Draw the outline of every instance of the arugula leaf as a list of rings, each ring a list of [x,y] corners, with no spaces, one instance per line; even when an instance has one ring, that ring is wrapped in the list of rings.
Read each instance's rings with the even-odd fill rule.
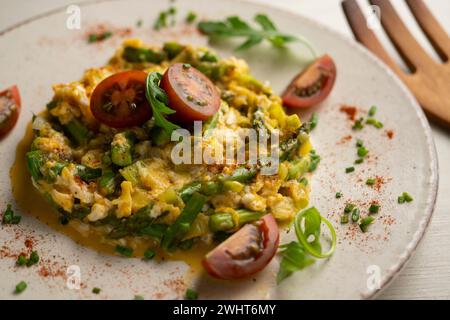
[[[175,110],[171,109],[167,106],[168,104],[168,99],[167,95],[164,90],[159,87],[159,83],[162,79],[162,75],[157,72],[152,72],[147,76],[146,83],[146,96],[152,108],[153,112],[153,116],[155,119],[155,125],[162,128],[170,135],[173,130],[180,128],[179,126],[169,121],[165,117],[165,115],[169,115],[175,113]]]
[[[265,14],[258,14],[254,17],[254,21],[262,28],[256,29],[252,27],[246,22],[236,16],[227,17],[224,21],[205,21],[199,22],[197,26],[199,30],[210,37],[243,37],[248,39],[246,41],[236,48],[236,50],[243,50],[248,49],[260,43],[264,40],[268,41],[275,47],[282,47],[287,43],[297,41],[302,42],[311,52],[313,56],[317,56],[314,50],[305,38],[284,34],[278,31],[274,23]]]
[[[309,256],[302,245],[297,242],[293,241],[289,243],[279,247],[284,249],[280,252],[283,257],[281,261],[279,270],[277,276],[277,283],[279,283],[283,280],[288,277],[293,273],[307,267],[315,262],[313,258]]]

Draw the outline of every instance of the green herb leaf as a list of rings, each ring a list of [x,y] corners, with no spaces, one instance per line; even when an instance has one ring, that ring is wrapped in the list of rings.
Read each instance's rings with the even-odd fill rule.
[[[355,167],[348,167],[345,169],[345,173],[350,173],[355,171]]]
[[[368,114],[371,118],[372,117],[376,114],[377,110],[377,108],[374,104],[373,106],[371,106],[368,112]]]
[[[281,33],[277,29],[274,23],[264,14],[258,14],[254,17],[254,21],[260,26],[260,29],[256,29],[252,27],[246,22],[236,16],[231,16],[222,21],[203,21],[198,24],[198,29],[202,32],[210,37],[229,37],[227,38],[237,37],[248,38],[244,43],[237,47],[237,50],[241,50],[248,49],[260,43],[264,40],[268,41],[275,47],[283,47],[286,43],[296,41],[302,42],[311,52],[313,56],[317,55],[309,43],[305,39]]]
[[[181,127],[169,121],[165,117],[165,115],[170,115],[176,112],[168,107],[168,99],[167,95],[164,90],[159,87],[159,83],[162,79],[162,75],[157,72],[152,72],[147,76],[146,83],[146,96],[151,106],[153,111],[153,115],[155,119],[155,125],[162,128],[170,135],[172,131]]]
[[[336,192],[335,197],[337,199],[338,199],[342,198],[343,194],[340,192]]]
[[[92,290],[92,293],[97,294],[99,294],[101,291],[101,289],[96,287],[95,286]]]
[[[280,253],[282,256],[282,258],[277,276],[277,283],[279,283],[283,280],[288,277],[293,273],[297,271],[301,270],[315,262],[313,258],[309,256],[302,245],[297,242],[293,241],[288,244],[279,247],[283,249]]]

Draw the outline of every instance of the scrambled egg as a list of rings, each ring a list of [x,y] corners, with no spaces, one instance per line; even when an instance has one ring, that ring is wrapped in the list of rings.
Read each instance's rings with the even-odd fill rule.
[[[89,106],[90,97],[96,85],[111,74],[128,69],[164,72],[171,63],[178,62],[189,63],[208,76],[218,88],[222,101],[213,130],[224,129],[255,128],[279,132],[281,145],[295,142],[286,158],[281,159],[277,175],[265,176],[258,173],[247,181],[226,181],[221,185],[223,189],[210,195],[206,204],[182,239],[205,239],[214,232],[210,228],[210,216],[217,213],[229,213],[234,221],[234,226],[238,226],[240,217],[238,211],[243,209],[251,211],[272,214],[279,222],[290,222],[298,211],[308,205],[309,186],[307,182],[309,171],[311,145],[308,136],[297,115],[287,115],[282,107],[281,100],[271,89],[251,76],[246,62],[235,58],[219,59],[210,49],[179,45],[177,52],[168,51],[166,44],[163,48],[146,46],[139,40],[131,39],[124,42],[105,66],[87,70],[81,80],[66,84],[53,85],[54,97],[47,106],[48,112],[34,119],[33,128],[36,136],[27,158],[34,185],[58,208],[58,212],[69,219],[78,219],[87,224],[103,224],[108,226],[111,237],[120,239],[122,235],[131,239],[151,235],[142,225],[170,225],[177,219],[186,204],[182,198],[182,190],[194,182],[208,183],[224,175],[229,175],[237,168],[237,164],[224,164],[173,165],[170,157],[174,142],[159,147],[153,143],[151,130],[154,125],[152,119],[142,127],[128,128],[127,132],[133,135],[132,163],[122,167],[112,164],[110,148],[127,143],[127,138],[119,131],[98,123],[91,113]],[[160,62],[127,61],[124,53],[127,47],[148,49],[166,54]],[[202,148],[212,147],[220,143],[213,134],[205,138]],[[216,58],[204,59],[207,54]],[[235,227],[228,232],[236,231]]]

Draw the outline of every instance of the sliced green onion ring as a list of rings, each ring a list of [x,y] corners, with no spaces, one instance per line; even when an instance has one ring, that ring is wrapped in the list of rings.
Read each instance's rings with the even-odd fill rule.
[[[309,211],[307,209],[296,215],[295,221],[295,229],[296,235],[298,239],[302,244],[307,251],[313,256],[317,258],[322,258],[320,259],[328,258],[333,255],[334,251],[335,251],[337,239],[335,230],[330,221],[325,218],[321,215],[321,222],[325,224],[329,228],[331,235],[332,241],[331,239],[331,244],[330,248],[327,252],[323,253],[318,251],[310,245],[302,229],[301,224],[302,220],[305,218],[305,214]]]

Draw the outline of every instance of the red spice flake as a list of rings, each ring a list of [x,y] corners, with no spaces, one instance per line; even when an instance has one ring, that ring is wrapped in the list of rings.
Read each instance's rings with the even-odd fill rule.
[[[32,250],[34,245],[34,242],[32,238],[26,238],[24,242],[25,247],[30,250]]]
[[[112,36],[127,37],[132,33],[132,29],[128,27],[122,28],[107,25],[103,24],[99,24],[97,25],[91,26],[85,36],[90,43],[103,41]]]
[[[171,290],[180,294],[184,292],[186,288],[186,285],[183,278],[181,277],[177,277],[179,278],[170,279],[163,281],[164,285],[171,289]]]
[[[388,138],[391,139],[394,137],[394,131],[390,129],[388,130],[385,131],[385,132]]]
[[[339,140],[338,144],[343,144],[347,142],[352,140],[352,135],[346,135],[348,136],[344,136]]]
[[[356,115],[358,111],[356,107],[348,105],[341,105],[340,110],[342,112],[346,114],[348,118],[348,119],[354,121],[356,117]]]
[[[43,264],[38,270],[38,274],[42,277],[46,278],[47,277],[60,277],[64,278],[66,277],[66,273],[67,267],[55,261],[52,261],[48,259],[44,259],[46,260],[41,260]]]

